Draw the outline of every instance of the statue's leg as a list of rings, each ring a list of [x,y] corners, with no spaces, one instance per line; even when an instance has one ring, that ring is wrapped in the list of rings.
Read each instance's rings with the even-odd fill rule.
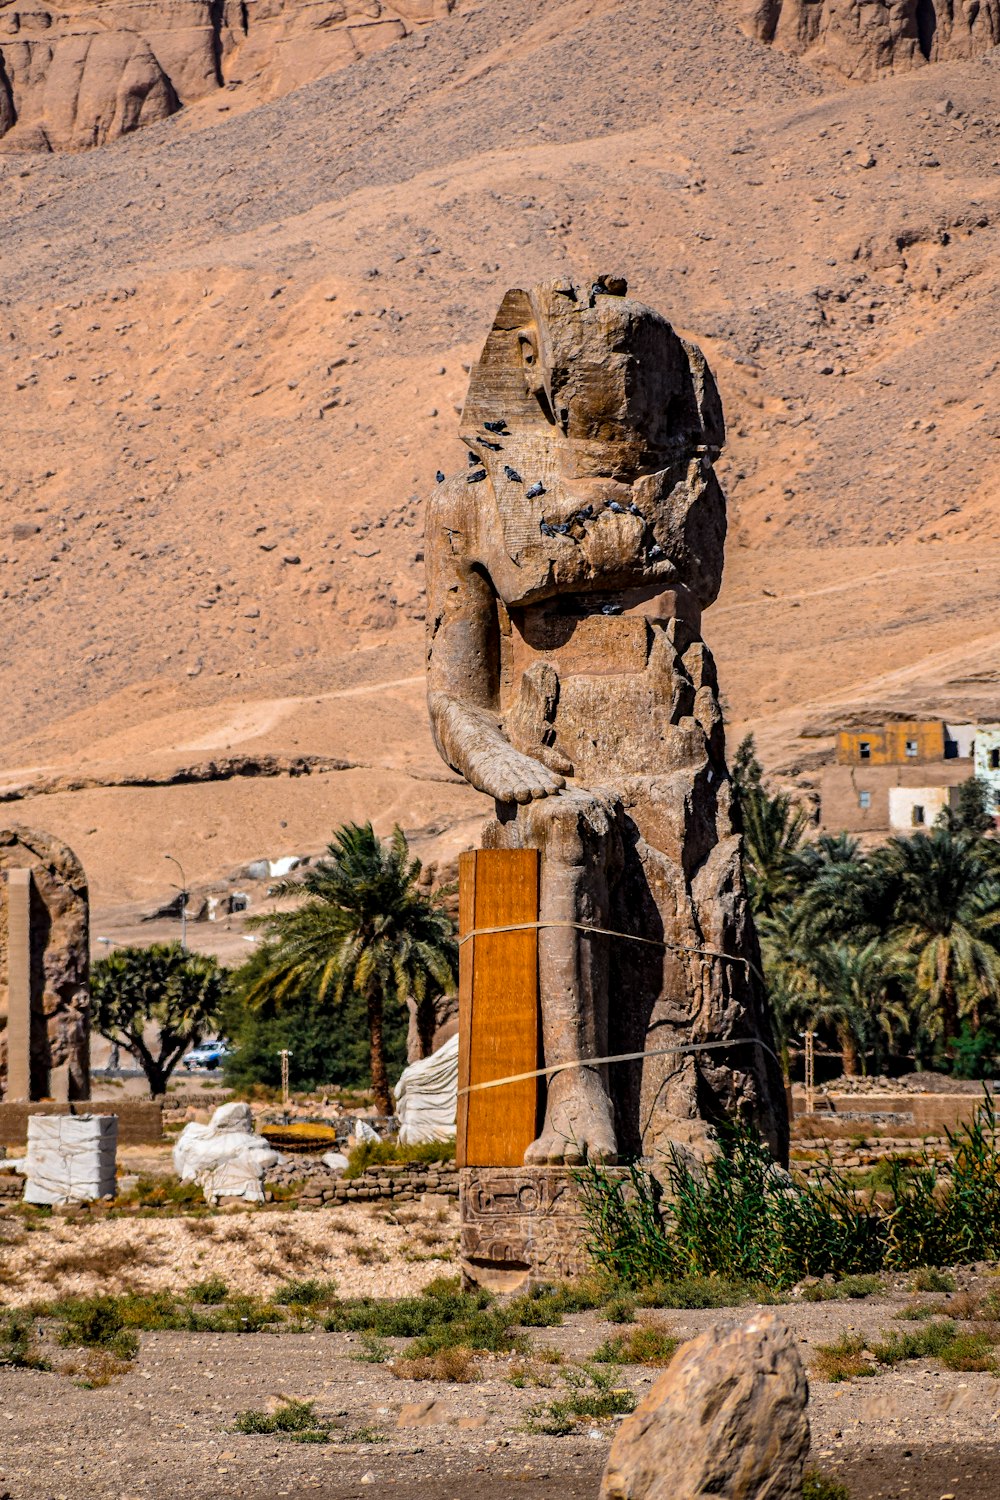
[[[609,888],[621,863],[620,806],[612,796],[571,790],[518,810],[519,840],[541,850],[540,921],[559,924],[539,930],[539,985],[545,1066],[549,1067],[608,1054],[608,938],[583,931],[575,924],[608,926]],[[541,1136],[526,1150],[527,1164],[579,1163],[588,1159],[614,1162],[617,1155],[613,1108],[608,1093],[606,1067],[573,1066],[548,1078],[545,1120]]]

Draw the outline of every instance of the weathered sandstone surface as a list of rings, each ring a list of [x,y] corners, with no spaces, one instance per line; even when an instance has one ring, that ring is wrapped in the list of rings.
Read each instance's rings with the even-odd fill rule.
[[[744,27],[752,36],[849,78],[869,79],[884,73],[904,71],[930,63],[979,57],[1000,43],[1000,3],[996,0],[739,0]]]
[[[280,95],[346,65],[407,35],[414,27],[449,13],[455,0],[398,0],[391,5],[375,0],[157,0],[112,0],[108,3],[53,5],[0,0],[0,150],[77,150],[99,145],[169,116],[182,107],[222,89],[252,88],[255,102]]]
[[[809,1451],[808,1384],[792,1334],[774,1315],[764,1315],[732,1330],[710,1329],[683,1346],[635,1411],[622,1424],[611,1449],[600,1493],[602,1500],[682,1500],[705,1495],[727,1496],[729,1500],[790,1500],[801,1495],[804,1464]]]
[[[32,1006],[37,1006],[39,1025],[32,1019],[31,1062],[33,1098],[46,1094],[52,1069],[68,1064],[70,1098],[89,1098],[89,906],[85,873],[75,853],[51,834],[17,825],[0,831],[0,873],[13,868],[31,868],[34,886],[31,911],[31,934],[33,961]],[[6,1029],[8,998],[8,950],[5,884],[0,885],[0,1067],[0,1088],[6,1084],[7,1064]]]

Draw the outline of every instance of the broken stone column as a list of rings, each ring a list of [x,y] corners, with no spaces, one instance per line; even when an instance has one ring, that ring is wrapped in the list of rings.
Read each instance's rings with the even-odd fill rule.
[[[801,1500],[803,1472],[810,1445],[807,1378],[791,1332],[775,1315],[763,1315],[733,1329],[715,1328],[684,1344],[633,1414],[622,1423],[611,1448],[600,1491],[600,1500],[691,1500],[708,1494],[730,1500]]]
[[[21,826],[0,831],[0,1081],[7,1103],[53,1098],[62,1103],[89,1098],[89,910],[86,880],[81,864],[72,851],[51,835]]]

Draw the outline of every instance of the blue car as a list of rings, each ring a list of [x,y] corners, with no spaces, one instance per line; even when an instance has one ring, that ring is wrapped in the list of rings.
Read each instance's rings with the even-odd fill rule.
[[[228,1043],[220,1039],[213,1038],[205,1040],[183,1058],[183,1064],[188,1071],[205,1070],[213,1070],[219,1067],[232,1050]]]

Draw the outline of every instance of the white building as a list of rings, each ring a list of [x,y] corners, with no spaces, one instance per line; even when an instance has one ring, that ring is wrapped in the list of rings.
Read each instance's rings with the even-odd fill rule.
[[[889,819],[890,830],[895,833],[911,833],[915,830],[931,828],[944,808],[956,806],[958,787],[940,786],[921,787],[901,786],[890,787],[888,793]]]
[[[977,725],[974,754],[974,775],[986,783],[990,790],[989,811],[1000,812],[1000,725],[996,724]]]
[[[975,740],[979,726],[974,723],[953,724],[944,723],[944,759],[973,759]]]

